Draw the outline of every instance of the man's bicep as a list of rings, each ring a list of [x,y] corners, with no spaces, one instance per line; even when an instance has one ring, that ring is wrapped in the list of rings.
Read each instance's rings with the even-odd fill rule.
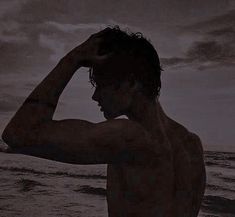
[[[78,144],[80,148],[85,143],[83,138],[84,132],[88,132],[90,128],[92,128],[93,124],[87,121],[80,120],[68,119],[69,120],[53,121],[48,121],[35,127],[29,131],[25,131],[17,138],[19,142],[12,144],[8,144],[11,148],[11,153],[19,153],[33,156],[53,160],[68,163],[77,163],[77,153],[75,149]]]
[[[140,133],[136,127],[136,126],[126,121],[116,120],[103,122],[95,124],[80,120],[64,120],[60,121],[53,121],[43,124],[35,135],[36,136],[35,141],[36,145],[33,145],[22,150],[22,153],[59,161],[70,163],[83,164],[91,164],[112,163],[124,161],[132,157],[133,159],[133,151],[139,149],[140,141],[136,137]]]

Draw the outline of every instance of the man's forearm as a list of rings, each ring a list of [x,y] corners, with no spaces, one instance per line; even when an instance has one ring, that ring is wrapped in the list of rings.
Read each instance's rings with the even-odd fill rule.
[[[73,75],[76,71],[80,67],[78,63],[74,63],[74,61],[66,57],[64,57],[56,66],[32,92],[28,97],[23,105],[29,102],[36,103],[38,102],[39,104],[43,105],[43,104],[51,106],[56,107],[57,104],[60,96],[67,84],[69,82]]]
[[[7,140],[16,146],[18,141],[27,138],[29,144],[30,142],[30,135],[39,130],[43,123],[51,121],[53,117],[59,98],[62,92],[76,71],[78,69],[82,66],[89,67],[93,66],[97,64],[103,64],[109,58],[110,54],[99,55],[99,47],[102,41],[101,35],[107,30],[104,31],[90,37],[84,42],[69,52],[57,65],[49,74],[32,92],[14,116],[5,129],[2,136],[3,140],[6,141]]]
[[[79,64],[72,59],[67,56],[65,56],[57,65],[47,76],[32,92],[27,98],[23,104],[13,117],[7,126],[3,133],[3,139],[9,137],[15,136],[17,134],[23,134],[27,131],[29,134],[31,129],[40,124],[46,121],[52,120],[59,98],[64,89],[78,68],[80,68]]]

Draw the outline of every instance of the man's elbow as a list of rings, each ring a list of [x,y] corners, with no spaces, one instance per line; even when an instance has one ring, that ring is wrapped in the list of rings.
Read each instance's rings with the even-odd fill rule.
[[[21,130],[18,129],[18,130],[8,125],[4,130],[2,134],[2,140],[11,148],[15,148],[23,145],[23,141],[25,140],[24,138],[24,134],[21,128]]]
[[[12,136],[12,132],[6,129],[5,129],[2,134],[2,139],[8,146],[12,148],[12,147],[16,146],[16,137],[15,139],[13,134]]]
[[[9,126],[7,126],[4,130],[1,137],[2,137],[2,140],[7,144],[11,143],[12,137],[12,130],[9,129]]]

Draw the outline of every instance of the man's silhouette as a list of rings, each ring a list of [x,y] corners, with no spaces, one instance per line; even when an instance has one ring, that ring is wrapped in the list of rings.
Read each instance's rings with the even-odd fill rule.
[[[108,212],[110,217],[192,217],[197,216],[203,196],[205,185],[205,171],[202,146],[198,136],[190,132],[184,127],[168,117],[164,112],[158,100],[161,84],[160,79],[161,69],[157,53],[151,44],[139,34],[128,34],[117,28],[107,28],[93,35],[86,41],[67,54],[48,75],[33,91],[26,100],[7,126],[2,135],[3,139],[11,148],[13,152],[26,154],[68,163],[79,164],[108,164],[107,175],[107,192]],[[55,121],[53,117],[59,98],[63,90],[73,75],[81,67],[90,67],[90,81],[95,87],[95,92],[92,99],[97,101],[107,121],[99,123],[91,123],[87,121],[74,119]],[[129,119],[114,119],[121,115],[126,115]]]

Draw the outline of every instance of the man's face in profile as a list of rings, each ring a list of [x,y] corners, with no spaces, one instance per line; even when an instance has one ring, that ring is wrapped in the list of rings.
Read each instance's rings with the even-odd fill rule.
[[[124,74],[128,68],[130,70],[125,61],[121,61],[118,57],[106,63],[105,65],[93,67],[94,82],[96,83],[96,88],[94,93],[92,97],[93,100],[98,102],[98,106],[101,106],[100,110],[103,112],[105,119],[112,119],[122,115],[124,115],[128,112],[132,99],[132,93],[130,90],[131,86],[129,80],[120,78],[120,74]]]

